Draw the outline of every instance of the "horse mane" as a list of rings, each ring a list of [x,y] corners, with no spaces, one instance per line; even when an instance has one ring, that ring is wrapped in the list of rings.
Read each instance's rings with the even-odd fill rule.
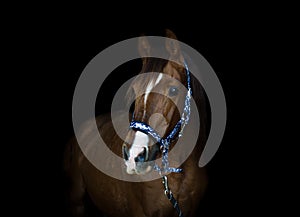
[[[204,136],[204,140],[206,141],[208,137],[210,125],[210,109],[207,96],[204,89],[198,80],[195,76],[191,74],[191,82],[192,96],[197,106],[200,118],[201,126],[202,136]]]

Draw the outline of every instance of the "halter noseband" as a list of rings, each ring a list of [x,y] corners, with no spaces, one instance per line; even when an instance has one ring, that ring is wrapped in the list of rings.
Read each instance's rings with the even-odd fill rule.
[[[191,86],[190,72],[187,65],[184,60],[184,64],[187,78],[187,85],[188,91],[185,98],[185,103],[183,112],[180,119],[166,138],[162,138],[151,126],[143,122],[137,121],[134,120],[134,116],[130,124],[130,129],[134,129],[135,130],[140,131],[151,136],[160,146],[160,148],[162,151],[162,164],[160,168],[158,165],[154,165],[154,169],[160,173],[160,175],[165,174],[170,172],[174,172],[178,173],[183,171],[181,168],[177,168],[169,167],[168,156],[168,152],[170,144],[175,140],[179,139],[183,134],[183,130],[186,125],[188,124],[190,116],[190,101],[192,93]]]

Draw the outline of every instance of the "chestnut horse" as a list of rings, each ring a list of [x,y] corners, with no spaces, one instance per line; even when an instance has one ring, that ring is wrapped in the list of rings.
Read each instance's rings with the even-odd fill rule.
[[[127,95],[128,99],[134,97],[134,112],[128,116],[133,120],[129,126],[124,126],[125,138],[124,142],[115,132],[111,118],[111,114],[97,116],[96,121],[99,132],[108,147],[117,155],[124,158],[124,165],[109,165],[113,167],[123,167],[125,175],[142,177],[140,182],[123,181],[112,177],[98,170],[85,156],[74,136],[67,145],[65,153],[64,166],[68,180],[68,198],[70,211],[73,216],[85,216],[87,212],[84,201],[88,197],[103,215],[113,217],[162,217],[181,216],[190,217],[197,216],[199,204],[207,185],[206,169],[198,167],[198,161],[203,150],[207,135],[206,110],[206,100],[203,89],[198,81],[189,72],[178,42],[166,40],[165,49],[169,56],[170,60],[148,57],[153,49],[145,36],[140,38],[138,49],[142,57],[143,66],[140,74],[148,75],[140,79],[136,78],[132,83]],[[198,135],[195,146],[184,161],[179,165],[180,169],[169,168],[168,155],[180,140],[189,143],[189,138],[194,135]],[[92,141],[95,136],[89,131],[89,124],[84,124],[80,136],[87,141]],[[143,176],[153,171],[160,174],[164,183],[159,179],[143,181]],[[188,125],[183,118],[176,105],[180,106],[185,108],[185,119],[190,119]],[[166,30],[166,38],[177,39],[173,32]],[[189,99],[191,94],[194,101],[194,108]],[[162,168],[155,162],[161,158]],[[180,82],[184,88],[180,88],[175,81]],[[194,114],[201,116],[196,122]],[[201,130],[193,126],[201,124]],[[123,114],[113,114],[115,118]],[[154,90],[161,90],[160,95]],[[181,65],[171,60],[177,60]],[[107,164],[111,164],[108,159]]]

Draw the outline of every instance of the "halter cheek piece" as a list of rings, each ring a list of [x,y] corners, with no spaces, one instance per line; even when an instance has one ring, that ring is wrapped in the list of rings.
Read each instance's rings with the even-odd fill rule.
[[[178,204],[168,186],[168,182],[166,174],[170,172],[174,172],[177,173],[182,172],[182,168],[177,168],[169,167],[168,154],[170,144],[174,141],[180,138],[183,134],[184,127],[188,124],[190,116],[190,101],[192,93],[191,86],[190,72],[187,65],[185,61],[184,62],[187,80],[187,88],[188,90],[185,99],[185,103],[183,112],[180,119],[170,133],[166,138],[162,138],[151,126],[143,122],[137,121],[134,120],[134,115],[130,125],[130,129],[136,130],[147,134],[153,138],[159,144],[162,151],[162,164],[160,168],[156,163],[154,169],[159,172],[163,179],[163,183],[165,192],[165,194],[170,201],[180,217],[184,216],[183,215],[180,209]]]

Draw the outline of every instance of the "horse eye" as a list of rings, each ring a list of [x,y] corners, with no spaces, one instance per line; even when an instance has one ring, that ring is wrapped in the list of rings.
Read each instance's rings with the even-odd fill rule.
[[[170,87],[169,90],[169,96],[172,96],[170,97],[175,96],[178,94],[178,88],[174,87]]]

